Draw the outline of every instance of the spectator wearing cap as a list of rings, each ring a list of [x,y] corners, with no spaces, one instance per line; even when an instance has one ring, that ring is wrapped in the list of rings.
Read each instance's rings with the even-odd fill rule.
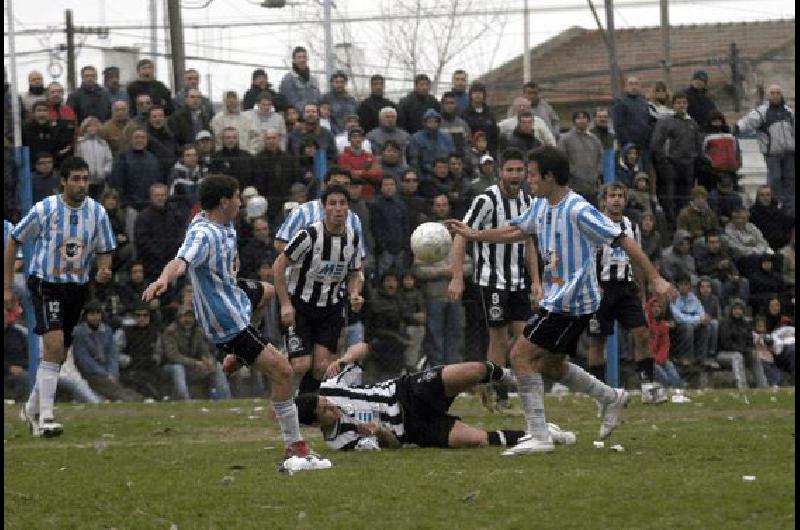
[[[694,179],[695,162],[702,152],[702,136],[697,124],[687,112],[687,94],[679,92],[673,95],[673,115],[662,118],[656,124],[650,145],[658,175],[656,182],[657,192],[662,201],[666,217],[671,226],[675,226],[677,215],[688,202]]]
[[[639,78],[635,76],[630,76],[626,79],[625,88],[625,94],[616,100],[612,108],[612,118],[618,144],[622,146],[632,143],[640,148],[642,171],[649,171],[651,163],[649,149],[655,120],[650,113],[649,105],[646,99],[641,93],[641,84]]]
[[[210,118],[214,115],[212,101],[207,97],[202,95],[200,88],[200,74],[195,68],[189,68],[184,72],[183,79],[183,85],[181,89],[177,91],[173,101],[176,111],[185,105],[186,97],[189,90],[197,90],[200,95],[201,105],[204,114]]]
[[[485,131],[477,131],[473,133],[470,144],[469,156],[468,157],[469,162],[468,166],[472,168],[476,178],[480,176],[480,166],[482,157],[487,154],[491,155],[487,150],[488,143]]]
[[[367,132],[367,137],[374,149],[373,153],[378,153],[382,152],[386,142],[390,140],[396,143],[399,149],[402,162],[406,164],[411,163],[416,160],[416,155],[412,136],[404,129],[397,126],[397,111],[394,107],[389,106],[382,108],[379,112],[379,127]]]
[[[281,204],[289,198],[291,185],[299,179],[297,163],[281,146],[279,130],[267,129],[264,132],[264,148],[254,159],[254,177],[253,184],[261,195],[267,198],[269,202],[268,217],[274,223],[280,211]]]
[[[242,110],[247,111],[253,109],[257,104],[260,94],[266,92],[270,94],[272,105],[276,112],[282,113],[287,107],[286,99],[282,95],[275,91],[269,82],[267,73],[264,69],[258,68],[253,71],[252,76],[252,82],[251,86],[246,92],[243,98],[242,105]]]
[[[423,117],[424,128],[414,133],[413,139],[417,157],[415,166],[424,178],[433,178],[433,165],[435,160],[440,157],[446,157],[455,151],[455,146],[451,136],[447,133],[444,133],[439,130],[442,120],[441,116],[438,111],[431,109],[427,109]]]
[[[438,116],[441,109],[439,102],[430,94],[431,82],[429,77],[425,74],[417,74],[414,79],[414,90],[406,95],[398,104],[397,113],[397,123],[412,135],[423,129],[424,117],[428,110],[435,110]]]
[[[119,354],[114,339],[111,327],[104,323],[102,307],[99,301],[91,300],[84,306],[84,319],[75,329],[72,350],[76,367],[93,391],[109,400],[118,401],[140,401],[144,398],[137,392],[123,385],[119,380]]]
[[[452,92],[447,92],[441,97],[442,118],[441,131],[450,134],[453,139],[455,147],[455,153],[461,156],[462,158],[466,156],[469,143],[472,133],[470,126],[463,118],[458,115],[457,102],[457,96]]]
[[[186,88],[182,102],[178,109],[169,117],[168,124],[170,130],[173,134],[177,145],[185,145],[193,142],[201,131],[210,129],[210,123],[213,116],[213,111],[209,110],[203,103],[200,91],[196,88]]]
[[[101,121],[108,120],[111,116],[111,99],[107,92],[102,86],[97,83],[97,70],[94,66],[88,65],[81,68],[81,85],[67,98],[67,105],[71,107],[76,113],[78,123],[82,123],[87,117],[92,116]]]
[[[338,156],[338,165],[350,169],[351,175],[355,178],[359,178],[366,185],[362,192],[365,199],[371,199],[379,188],[383,173],[379,166],[378,159],[364,148],[364,131],[359,127],[353,127],[348,131],[349,141],[349,145],[345,147],[343,152]]]
[[[708,202],[708,193],[705,187],[697,185],[693,188],[691,194],[691,202],[680,211],[677,221],[677,228],[688,231],[693,239],[701,239],[710,230],[715,230],[719,228],[719,222],[716,214],[710,208]]]
[[[256,107],[242,113],[251,120],[260,134],[258,140],[260,143],[254,147],[259,154],[264,148],[264,136],[267,130],[273,130],[278,133],[280,149],[285,151],[288,139],[285,121],[282,114],[275,110],[273,103],[273,95],[267,91],[262,91],[256,98]]]
[[[782,88],[775,84],[768,86],[768,100],[740,119],[737,125],[741,131],[756,131],[760,150],[764,157],[767,167],[767,180],[775,198],[789,215],[794,217],[795,163],[795,119],[793,110],[786,104]]]
[[[384,77],[380,75],[373,75],[370,79],[370,95],[366,98],[358,105],[357,112],[360,124],[367,134],[379,126],[379,114],[382,109],[387,107],[392,108],[396,108],[395,103],[384,97],[385,81]]]
[[[698,70],[693,73],[689,86],[686,90],[686,94],[688,101],[688,107],[686,111],[691,118],[695,121],[701,130],[705,130],[709,126],[710,122],[709,116],[712,111],[716,111],[717,107],[713,100],[709,97],[707,88],[709,77],[705,70]]]
[[[184,219],[174,205],[168,202],[168,187],[163,184],[154,184],[150,189],[150,204],[142,210],[136,218],[134,225],[134,238],[137,257],[144,263],[146,279],[153,282],[160,274],[163,268],[175,255],[183,239],[184,233],[188,219]]]
[[[391,175],[398,184],[398,188],[401,185],[402,177],[410,167],[404,162],[401,147],[393,140],[387,140],[384,144],[379,157],[379,167],[384,175]]]
[[[128,103],[124,100],[117,100],[112,103],[111,110],[111,118],[104,122],[99,131],[99,135],[108,143],[112,156],[116,157],[127,143],[124,138],[125,131],[131,120],[128,111]]]
[[[484,154],[480,159],[478,176],[470,181],[467,203],[471,203],[472,198],[486,190],[489,187],[497,183],[497,173],[496,162],[490,154]]]
[[[154,399],[161,399],[168,391],[167,380],[162,370],[163,348],[160,330],[152,311],[146,302],[138,301],[133,309],[134,322],[133,326],[126,326],[117,332],[117,344],[121,355],[127,359],[120,371],[120,381],[144,395]]]
[[[238,180],[241,189],[252,184],[255,167],[254,157],[246,150],[240,147],[239,133],[235,127],[231,126],[226,126],[221,132],[221,149],[213,154],[211,158],[211,170],[214,172],[232,176]]]
[[[362,130],[361,139],[362,137],[362,142],[361,149],[369,153],[373,153],[371,142],[364,136],[365,129],[359,125],[359,119],[357,115],[353,114],[346,117],[344,130],[335,136],[335,143],[337,152],[340,156],[348,145],[350,147],[350,131],[354,128],[358,128]]]
[[[194,140],[195,147],[197,148],[199,163],[204,169],[209,170],[211,165],[211,160],[214,150],[213,136],[209,130],[202,130],[197,135]]]
[[[469,126],[471,131],[476,131],[481,130],[486,132],[488,144],[487,150],[493,155],[497,152],[499,137],[499,129],[492,110],[487,103],[487,91],[486,86],[481,83],[473,82],[470,86],[468,93],[469,97],[469,104],[464,110],[461,115]]]
[[[120,71],[118,67],[114,66],[108,66],[103,71],[103,86],[107,91],[112,104],[121,101],[125,102],[127,106],[129,109],[131,101],[126,87],[120,85]]]
[[[263,143],[259,129],[250,117],[240,111],[239,99],[236,91],[226,91],[224,95],[224,108],[211,119],[210,126],[215,139],[215,149],[220,151],[223,147],[223,129],[232,128],[237,131],[237,143],[239,148],[253,154],[261,150]]]
[[[347,87],[348,77],[343,71],[337,71],[330,76],[330,84],[331,90],[320,98],[320,103],[326,103],[330,105],[331,111],[331,120],[332,132],[336,135],[345,131],[345,119],[352,115],[357,115],[357,104],[355,98],[347,92]]]
[[[306,104],[311,103],[316,104],[320,98],[320,91],[317,79],[311,75],[308,65],[308,54],[306,49],[301,46],[293,48],[292,57],[292,66],[291,70],[285,74],[281,81],[279,90],[280,94],[284,96],[288,105],[300,110],[304,108]]]
[[[185,400],[192,398],[191,388],[196,387],[195,397],[205,398],[214,392],[219,399],[230,399],[230,390],[220,364],[214,358],[209,346],[196,322],[191,306],[184,305],[179,308],[177,320],[166,328],[163,333],[165,371],[171,375],[173,392],[177,399]]]
[[[541,141],[537,138],[534,128],[535,116],[528,110],[521,110],[514,119],[516,125],[509,135],[501,138],[501,147],[503,150],[507,148],[516,148],[525,153],[543,145]],[[549,135],[551,133],[543,126]],[[527,102],[526,98],[522,98],[523,101]]]
[[[174,111],[174,107],[170,90],[161,82],[154,78],[154,64],[152,60],[146,58],[138,61],[136,69],[138,78],[130,83],[127,88],[130,101],[135,101],[137,96],[141,94],[147,94],[151,97],[152,104],[162,106],[168,116]]]
[[[560,136],[558,142],[558,146],[568,157],[570,168],[570,178],[569,185],[572,190],[581,195],[593,205],[597,205],[600,178],[602,174],[603,147],[598,138],[588,131],[590,116],[586,111],[577,111],[572,116],[573,126],[570,131]]]

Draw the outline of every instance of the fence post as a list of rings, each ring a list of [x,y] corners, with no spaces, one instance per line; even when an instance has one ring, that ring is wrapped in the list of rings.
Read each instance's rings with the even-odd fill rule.
[[[607,338],[605,355],[606,359],[606,383],[613,387],[619,387],[619,334],[618,323],[614,322],[614,333]],[[603,157],[603,180],[605,184],[613,183],[616,179],[615,170],[615,150],[613,148],[604,150]]]

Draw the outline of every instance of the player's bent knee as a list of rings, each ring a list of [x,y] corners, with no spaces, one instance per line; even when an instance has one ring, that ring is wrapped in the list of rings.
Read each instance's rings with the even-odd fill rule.
[[[311,370],[312,362],[311,355],[305,355],[293,358],[289,361],[294,374],[302,375]]]

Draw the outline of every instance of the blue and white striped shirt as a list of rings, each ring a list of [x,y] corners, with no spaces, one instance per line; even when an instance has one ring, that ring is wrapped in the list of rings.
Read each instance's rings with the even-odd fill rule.
[[[13,224],[9,222],[10,221],[4,219],[4,250],[7,246],[8,240],[10,233],[13,229]]]
[[[69,207],[60,195],[52,195],[35,204],[22,220],[15,226],[11,234],[17,243],[35,239],[32,257],[27,273],[47,282],[84,284],[88,282],[91,263],[95,253],[108,253],[116,249],[116,240],[107,213],[101,204],[87,197],[79,208]]]
[[[283,241],[288,243],[300,230],[307,228],[314,223],[324,220],[325,212],[321,200],[317,199],[302,204],[293,209],[290,215],[284,221],[276,234],[276,239]],[[366,256],[361,222],[358,214],[349,209],[347,216],[346,225],[351,228],[358,237],[360,252],[362,259]]]
[[[225,226],[212,222],[201,211],[190,223],[183,243],[177,254],[178,258],[183,259],[188,265],[188,274],[193,287],[193,307],[197,320],[208,339],[215,344],[220,344],[230,341],[248,326],[251,314],[251,304],[244,291],[237,286],[236,279],[238,257],[237,252],[237,236],[232,222]]]
[[[543,262],[543,277],[544,298],[540,305],[547,311],[578,316],[594,313],[600,305],[600,297],[596,267],[597,248],[605,244],[611,244],[622,233],[619,227],[577,193],[570,191],[554,208],[546,198],[535,198],[528,212],[511,221],[511,225],[518,225],[523,232],[537,235],[540,255]]]

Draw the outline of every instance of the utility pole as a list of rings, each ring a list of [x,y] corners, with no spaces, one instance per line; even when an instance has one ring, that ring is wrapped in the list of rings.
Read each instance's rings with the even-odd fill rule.
[[[174,79],[174,91],[176,93],[183,88],[183,77],[185,70],[185,55],[184,32],[181,13],[180,0],[168,0],[168,18],[170,30],[170,37],[172,56],[172,68]]]
[[[75,29],[73,23],[73,14],[71,9],[67,9],[65,12],[65,23],[67,54],[67,83],[68,93],[74,92],[76,85],[75,54]]]
[[[157,0],[149,0],[148,10],[150,21],[150,32],[149,53],[153,62],[154,71],[153,74],[154,78],[157,78],[157,62],[156,53],[158,52],[157,39],[158,30],[157,25]]]
[[[671,66],[671,50],[670,33],[668,0],[660,0],[660,15],[662,32],[663,52],[662,66],[664,71],[664,80],[669,90],[672,91]]]
[[[334,55],[331,16],[332,0],[323,0],[324,30],[325,58],[325,70],[326,82],[330,91],[330,78],[333,72],[334,64]]]
[[[739,70],[739,53],[735,42],[730,44],[730,62],[734,111],[739,112],[740,110],[740,100],[742,92],[742,86],[741,86],[743,78]]]
[[[524,0],[523,13],[523,28],[524,40],[523,44],[524,48],[523,53],[523,83],[531,82],[531,65],[530,42],[530,23],[529,19],[530,15],[529,8],[529,4],[528,0]]]
[[[613,0],[605,0],[606,22],[606,28],[608,36],[609,60],[611,83],[611,91],[614,98],[620,97],[620,72],[617,60],[616,49]]]

